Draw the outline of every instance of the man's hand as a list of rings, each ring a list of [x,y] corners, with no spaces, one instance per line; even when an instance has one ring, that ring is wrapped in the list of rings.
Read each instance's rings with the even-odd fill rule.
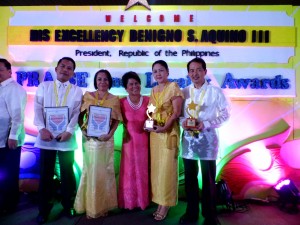
[[[197,120],[196,125],[196,126],[195,128],[191,128],[186,126],[187,122],[187,120],[186,120],[182,123],[182,127],[184,130],[197,131],[202,131],[204,127],[204,125],[202,121],[198,122]]]
[[[45,128],[44,128],[39,131],[39,132],[41,136],[41,139],[44,141],[49,142],[53,140],[54,138],[54,137],[51,133],[50,131]]]
[[[197,123],[196,127],[197,125],[196,130],[201,131],[204,129],[204,125],[202,121],[198,122]]]
[[[186,127],[187,121],[188,120],[184,120],[182,124],[182,128],[185,130],[188,130],[190,128]]]
[[[67,141],[71,138],[72,134],[66,131],[60,134],[56,137],[56,140],[60,142]]]
[[[8,139],[8,145],[9,149],[13,149],[12,150],[17,148],[18,146],[17,147],[18,141],[13,139]]]

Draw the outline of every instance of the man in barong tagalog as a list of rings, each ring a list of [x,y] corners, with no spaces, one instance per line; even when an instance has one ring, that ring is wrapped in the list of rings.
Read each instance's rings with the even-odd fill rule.
[[[61,193],[62,197],[63,214],[69,217],[73,217],[76,213],[73,207],[76,191],[76,182],[73,169],[74,157],[74,151],[77,147],[75,131],[78,126],[78,118],[80,111],[82,96],[82,92],[81,88],[70,83],[69,81],[73,76],[76,65],[74,60],[68,57],[64,57],[59,60],[56,69],[57,79],[53,81],[46,81],[41,83],[38,87],[34,102],[34,123],[37,127],[39,132],[34,146],[40,148],[40,171],[39,194],[38,207],[39,205],[39,213],[36,221],[41,224],[46,222],[53,206],[53,180],[56,158],[58,155],[60,168]],[[55,113],[56,111],[62,114]],[[46,125],[49,121],[49,126]],[[51,113],[45,113],[46,111]]]
[[[186,212],[180,219],[180,224],[186,224],[196,222],[199,217],[199,190],[197,177],[199,172],[198,163],[200,159],[202,178],[202,214],[205,219],[204,225],[216,225],[221,223],[217,220],[216,201],[216,187],[215,183],[216,171],[216,162],[218,151],[218,146],[219,140],[216,128],[220,127],[229,117],[228,102],[220,88],[210,84],[204,79],[207,72],[206,68],[206,64],[204,60],[200,58],[195,58],[187,64],[188,75],[193,83],[182,90],[185,98],[184,109],[184,117],[179,118],[183,129],[182,142],[182,150],[181,157],[183,158],[185,173],[185,186],[187,205]]]
[[[0,136],[0,216],[13,212],[17,206],[19,198],[19,174],[20,166],[21,146],[23,145],[25,137],[24,120],[24,114],[26,102],[27,101],[26,92],[11,76],[12,75],[11,64],[6,59],[0,58]]]

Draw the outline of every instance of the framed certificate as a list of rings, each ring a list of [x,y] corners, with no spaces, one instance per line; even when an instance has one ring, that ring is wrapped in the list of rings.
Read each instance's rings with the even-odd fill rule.
[[[108,134],[110,129],[110,121],[112,108],[92,105],[89,108],[89,113],[87,131],[87,136],[94,137],[99,137],[99,136],[104,134]]]
[[[45,114],[45,121],[46,129],[47,129],[51,132],[55,139],[59,134],[60,134],[65,131],[66,131],[68,123],[69,123],[69,114],[68,107],[66,106],[64,107],[46,107],[44,108]]]

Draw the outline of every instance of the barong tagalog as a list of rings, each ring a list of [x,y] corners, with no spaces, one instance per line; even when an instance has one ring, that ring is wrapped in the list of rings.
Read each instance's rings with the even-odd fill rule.
[[[145,123],[145,128],[148,129],[153,129],[154,125],[154,121],[152,117],[151,118],[150,113],[154,113],[156,108],[156,106],[154,106],[151,102],[151,104],[147,106],[146,115],[147,113],[148,118]]]
[[[54,86],[53,86],[55,97],[55,106],[57,107],[46,107],[44,108],[45,116],[45,121],[46,129],[49,130],[54,137],[55,138],[60,134],[66,131],[68,123],[69,123],[69,110],[67,105],[66,107],[67,98],[69,94],[71,87],[71,83],[67,86],[65,94],[64,94],[61,103],[59,100],[56,81],[55,83],[54,81]]]

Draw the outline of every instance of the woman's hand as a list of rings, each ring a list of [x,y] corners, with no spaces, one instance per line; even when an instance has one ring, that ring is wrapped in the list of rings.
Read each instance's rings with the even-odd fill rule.
[[[103,135],[102,135],[99,137],[98,138],[99,141],[108,141],[111,137],[111,135],[107,134]]]
[[[82,135],[86,138],[87,138],[87,134],[86,130],[82,130]]]
[[[164,133],[166,131],[165,127],[157,126],[159,125],[154,125],[153,128],[148,128],[144,127],[144,130],[150,132],[160,133]]]
[[[148,128],[144,127],[144,130],[148,132],[154,132],[155,131],[154,128]]]
[[[153,132],[159,133],[163,133],[167,130],[165,128],[160,126],[154,125]]]
[[[147,127],[146,125],[147,123],[147,119],[144,123],[144,128],[143,129],[148,132],[154,132],[154,124],[152,128],[151,127]],[[153,121],[152,121],[153,123],[155,122]]]

